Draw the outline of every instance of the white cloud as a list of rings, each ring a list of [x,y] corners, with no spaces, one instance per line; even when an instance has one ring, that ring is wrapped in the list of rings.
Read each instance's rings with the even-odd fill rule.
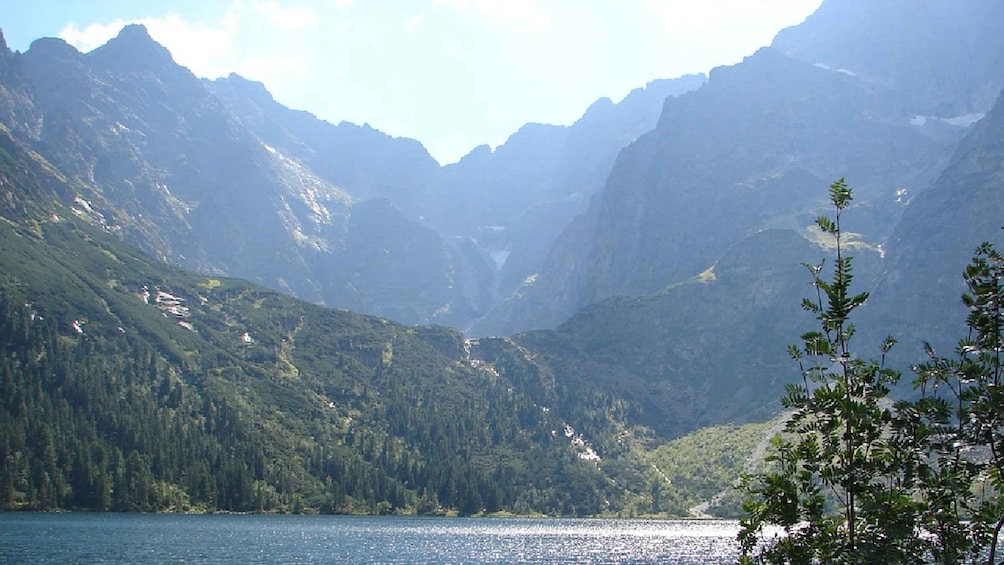
[[[318,16],[307,6],[284,6],[274,1],[265,1],[252,4],[252,10],[259,16],[282,28],[289,30],[312,26],[318,24]],[[344,11],[344,6],[338,8]]]
[[[404,24],[404,29],[408,32],[414,32],[424,20],[424,16],[420,14],[418,15],[410,16],[405,19]]]
[[[334,6],[340,13],[344,13],[354,2],[354,0],[328,0],[328,4]]]
[[[546,28],[550,26],[550,19],[533,0],[508,0],[504,1],[490,0],[435,0],[434,7],[445,6],[464,13],[473,12],[497,20],[538,28]]]
[[[73,23],[67,25],[59,32],[58,36],[71,45],[83,52],[88,52],[102,45],[115,36],[128,22],[124,20],[118,19],[112,22],[104,24],[93,23],[79,30]]]
[[[293,57],[277,55],[273,56],[250,57],[242,60],[230,70],[250,79],[263,81],[271,92],[275,93],[277,79],[292,77],[300,78],[304,75],[309,73],[310,69],[303,61]]]
[[[316,26],[319,21],[315,13],[307,7],[286,6],[274,1],[262,1],[249,4],[234,0],[223,17],[216,21],[204,22],[190,20],[175,14],[131,20],[118,19],[107,23],[93,23],[81,28],[72,23],[61,30],[58,36],[85,53],[102,45],[117,35],[124,25],[138,23],[145,26],[153,39],[167,48],[177,63],[188,68],[197,76],[211,78],[225,76],[231,72],[238,72],[260,80],[300,71],[302,66],[291,56],[266,56],[256,53],[264,44],[259,41],[249,47],[247,41],[241,42],[241,35],[267,32],[270,41],[280,44],[286,43],[283,33],[294,33],[307,27]]]
[[[821,0],[759,0],[755,2],[737,2],[733,0],[703,0],[699,3],[688,0],[647,0],[646,8],[660,23],[667,34],[680,32],[685,30],[707,32],[728,25],[744,23],[748,26],[755,22],[781,21],[792,14],[807,13],[820,4]],[[787,24],[792,25],[800,22],[795,21]],[[768,30],[771,34],[777,30]]]
[[[172,54],[178,63],[189,68],[196,75],[211,78],[226,75],[232,70],[232,61],[234,53],[234,46],[239,27],[237,19],[233,14],[229,14],[223,20],[213,25],[188,22],[177,16],[173,16],[144,22],[153,38],[164,45]]]

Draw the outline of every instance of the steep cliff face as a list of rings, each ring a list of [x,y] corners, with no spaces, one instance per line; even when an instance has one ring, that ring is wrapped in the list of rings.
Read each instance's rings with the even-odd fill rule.
[[[965,319],[967,312],[959,298],[965,290],[962,273],[977,246],[987,240],[1001,249],[1004,218],[1004,99],[999,99],[995,105],[955,150],[950,163],[931,188],[911,201],[888,243],[884,278],[874,293],[867,311],[869,324],[900,339],[904,355],[911,355],[914,362],[922,358],[921,343],[928,340],[936,345],[940,353],[948,355],[958,339],[965,337]]]
[[[10,50],[0,29],[0,123],[9,124],[14,128],[20,131],[30,131],[37,128],[40,116],[35,108],[26,84],[20,72],[20,63],[17,57]]]
[[[926,188],[942,166],[954,138],[932,136],[905,114],[890,90],[841,73],[800,62],[767,47],[737,65],[713,70],[707,85],[700,90],[667,100],[657,128],[622,150],[601,194],[585,218],[558,240],[539,279],[509,308],[529,313],[530,319],[513,314],[511,327],[547,327],[581,307],[613,295],[650,293],[703,271],[731,246],[756,230],[773,227],[800,228],[810,225],[825,197],[825,186],[838,177],[846,177],[855,188],[860,208],[851,227],[878,242],[886,237],[901,211],[904,191],[916,193]],[[543,302],[550,302],[550,319],[533,318]]]
[[[580,211],[590,196],[600,189],[618,152],[639,136],[655,126],[665,99],[697,88],[704,83],[704,76],[694,75],[672,80],[658,80],[633,91],[617,104],[604,97],[591,105],[580,119],[569,126],[527,124],[514,133],[505,143],[492,151],[486,146],[478,147],[456,164],[444,166],[433,200],[435,207],[431,219],[447,233],[468,234],[484,226],[510,226],[518,222],[529,208],[549,205],[557,201],[572,199],[577,205],[576,212]]]
[[[772,43],[773,47],[796,59],[853,74],[866,81],[886,86],[894,90],[904,110],[915,115],[936,118],[961,118],[970,114],[986,112],[993,103],[1004,81],[1004,45],[1000,41],[1000,23],[1004,18],[1004,5],[994,0],[932,0],[928,1],[892,0],[878,3],[865,0],[828,0],[802,24],[780,32]]]
[[[64,172],[99,193],[110,207],[102,210],[114,227],[125,230],[126,236],[157,256],[202,270],[229,271],[233,263],[244,265],[253,258],[223,244],[228,240],[245,242],[245,236],[262,236],[262,241],[250,241],[251,247],[264,243],[283,228],[274,214],[262,215],[250,233],[231,216],[268,205],[271,191],[267,153],[226,114],[221,104],[185,69],[174,64],[166,50],[152,41],[141,26],[128,26],[108,44],[85,55],[58,39],[37,39],[21,58],[21,70],[31,86],[34,98],[44,117],[36,137],[44,146],[43,153]],[[242,276],[252,276],[253,269],[239,271]]]
[[[435,202],[438,212],[431,215],[445,232],[470,234],[496,260],[499,269],[494,302],[510,302],[550,261],[548,253],[563,230],[569,227],[573,219],[586,210],[591,200],[601,189],[620,150],[656,126],[665,99],[698,89],[705,83],[704,75],[692,75],[670,80],[658,80],[633,91],[617,104],[605,98],[598,100],[571,126],[564,127],[536,124],[524,126],[493,152],[486,146],[478,148],[456,164],[444,167]],[[503,305],[474,325],[475,333],[495,333],[507,331],[507,324],[503,320],[513,316]]]
[[[324,180],[349,192],[357,199],[391,198],[396,206],[410,216],[416,217],[428,213],[425,205],[440,166],[417,140],[391,137],[366,125],[360,126],[346,122],[335,125],[319,119],[308,112],[289,109],[275,101],[263,84],[232,74],[228,77],[204,83],[230,109],[240,122],[266,144],[300,163]]]
[[[488,307],[492,270],[483,254],[474,254],[455,238],[442,236],[425,218],[430,212],[430,193],[439,173],[439,166],[417,140],[391,137],[369,127],[344,122],[334,126],[306,112],[292,110],[276,102],[262,84],[234,75],[205,84],[271,153],[346,193],[354,203],[347,212],[344,230],[334,242],[337,248],[331,257],[312,258],[313,271],[324,281],[324,302],[329,305],[382,315],[408,322],[433,322],[461,327]]]
[[[311,301],[395,317],[409,323],[429,321],[460,325],[472,315],[467,295],[451,280],[462,267],[454,262],[449,245],[394,206],[356,206],[372,197],[391,197],[412,202],[439,167],[415,140],[395,140],[367,127],[333,126],[276,104],[262,87],[235,77],[208,85],[174,62],[167,50],[152,40],[142,26],[126,26],[115,40],[85,55],[58,39],[38,39],[23,56],[8,56],[4,82],[7,126],[36,141],[39,152],[71,179],[76,192],[64,196],[81,213],[157,257],[203,272],[240,276]],[[379,269],[379,261],[368,261],[373,241],[380,241],[378,251],[426,268],[411,273],[403,269]],[[374,234],[373,225],[385,226],[384,232]]]
[[[106,45],[84,55],[60,39],[40,39],[22,56],[3,48],[1,111],[5,125],[37,143],[40,153],[71,179],[74,193],[63,195],[67,202],[79,199],[78,211],[158,258],[207,273],[240,276],[314,302],[397,318],[408,323],[430,322],[466,327],[540,268],[550,244],[602,184],[619,149],[656,124],[664,98],[701,86],[702,76],[654,82],[629,94],[619,105],[601,99],[572,127],[528,124],[497,150],[478,149],[457,165],[441,168],[416,140],[393,138],[366,126],[344,123],[333,125],[277,103],[262,85],[235,75],[213,81],[201,80],[181,66],[138,25],[130,25]],[[369,251],[396,258],[396,268],[381,268]],[[354,208],[375,199],[390,203]]]
[[[634,90],[616,105],[608,99],[599,99],[571,126],[554,171],[556,175],[552,191],[544,193],[545,199],[523,209],[512,231],[510,252],[503,266],[498,287],[498,296],[508,296],[519,289],[525,280],[544,269],[550,248],[564,229],[577,216],[585,212],[591,199],[601,190],[621,149],[655,127],[665,100],[699,88],[707,81],[703,75],[688,75],[677,79],[652,81],[645,87]]]
[[[859,199],[870,202],[876,216],[859,228],[878,240],[885,235],[881,230],[894,221],[897,214],[895,190],[906,186],[915,190],[925,188],[944,149],[917,132],[885,93],[844,75],[806,65],[766,48],[733,67],[715,70],[706,89],[667,102],[658,128],[624,152],[608,180],[599,209],[595,247],[583,297],[589,301],[616,294],[648,293],[703,270],[730,245],[753,230],[771,226],[801,227],[823,195],[818,188],[843,175],[858,189]]]
[[[454,314],[438,322],[462,324],[480,317],[500,298],[517,289],[525,278],[540,270],[548,249],[563,228],[601,187],[620,148],[655,126],[665,98],[699,87],[705,80],[701,75],[653,82],[633,92],[617,105],[605,98],[591,106],[580,120],[569,127],[527,123],[496,150],[479,146],[459,162],[440,169],[420,145],[412,140],[391,138],[370,128],[344,123],[333,126],[305,112],[293,111],[275,102],[262,85],[233,75],[206,84],[263,143],[358,198],[388,198],[403,214],[402,219],[415,218],[442,234],[450,263],[450,280],[461,281],[463,302],[443,300],[437,311],[453,310]],[[442,256],[429,256],[426,264],[442,262]],[[426,295],[436,293],[435,284]]]

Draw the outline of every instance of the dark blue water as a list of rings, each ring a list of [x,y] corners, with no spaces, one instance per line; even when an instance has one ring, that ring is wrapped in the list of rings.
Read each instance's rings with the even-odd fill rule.
[[[246,564],[251,563],[418,564],[711,564],[735,562],[736,522],[719,521],[572,520],[560,519],[466,519],[377,517],[90,514],[80,513],[54,514],[0,513],[0,563],[62,564],[67,563],[151,564],[172,563]]]

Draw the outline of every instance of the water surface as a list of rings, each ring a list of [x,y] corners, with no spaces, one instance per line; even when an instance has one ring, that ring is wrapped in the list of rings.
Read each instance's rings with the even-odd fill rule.
[[[231,564],[242,563],[419,564],[716,564],[736,561],[736,521],[664,521],[585,519],[486,519],[320,516],[87,514],[0,513],[0,563],[73,563],[140,564],[181,563]]]

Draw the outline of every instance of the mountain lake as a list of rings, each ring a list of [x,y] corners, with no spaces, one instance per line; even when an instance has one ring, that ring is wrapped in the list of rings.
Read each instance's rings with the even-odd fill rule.
[[[736,562],[738,522],[713,520],[674,520],[365,517],[351,516],[219,515],[60,513],[11,513],[0,513],[0,563],[65,564],[75,563],[128,564],[196,563],[203,564],[261,563],[412,564],[712,564]]]

